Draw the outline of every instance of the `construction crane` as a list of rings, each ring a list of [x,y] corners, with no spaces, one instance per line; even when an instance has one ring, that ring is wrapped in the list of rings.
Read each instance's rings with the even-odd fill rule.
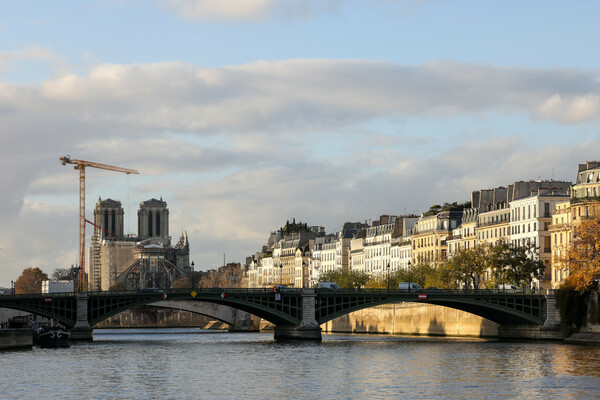
[[[60,157],[60,161],[62,165],[73,164],[75,170],[79,170],[79,193],[80,197],[79,208],[79,282],[79,291],[84,291],[85,271],[85,227],[86,223],[85,212],[85,168],[89,167],[108,170],[130,174],[140,174],[137,170],[113,166],[105,164],[75,159],[71,159],[69,155]]]

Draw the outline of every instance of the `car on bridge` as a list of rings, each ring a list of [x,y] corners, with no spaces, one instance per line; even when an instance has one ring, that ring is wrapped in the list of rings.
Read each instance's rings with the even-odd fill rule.
[[[422,290],[423,288],[418,284],[414,282],[400,282],[398,286],[399,290]]]
[[[334,290],[332,291],[340,290],[340,286],[337,283],[333,282],[318,282],[317,287],[317,289]]]

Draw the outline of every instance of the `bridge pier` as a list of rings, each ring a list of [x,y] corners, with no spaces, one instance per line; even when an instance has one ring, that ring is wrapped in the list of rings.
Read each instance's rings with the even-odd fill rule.
[[[279,342],[288,341],[316,341],[320,342],[322,340],[321,329],[315,318],[315,306],[316,294],[314,289],[310,288],[308,289],[304,289],[302,293],[302,320],[298,326],[290,325],[276,325],[274,332],[274,339]]]
[[[88,296],[86,292],[77,293],[76,306],[77,304],[77,320],[74,326],[70,331],[70,336],[71,340],[78,341],[92,341],[93,339],[92,329],[89,323],[88,318]]]

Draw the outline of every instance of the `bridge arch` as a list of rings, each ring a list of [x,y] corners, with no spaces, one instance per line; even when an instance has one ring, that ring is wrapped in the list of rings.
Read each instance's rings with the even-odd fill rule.
[[[233,326],[237,324],[239,319],[244,318],[248,313],[243,312],[244,316],[240,316],[240,310],[222,304],[205,302],[203,301],[177,300],[166,300],[161,302],[150,303],[147,305],[154,307],[186,311],[206,316]]]
[[[374,307],[379,305],[410,302],[437,305],[456,309],[476,315],[501,325],[543,325],[546,318],[546,301],[544,297],[539,295],[526,296],[522,295],[516,296],[505,295],[497,293],[485,293],[481,295],[441,292],[426,296],[420,300],[417,293],[405,294],[395,292],[388,295],[384,293],[358,292],[353,293],[348,292],[346,297],[343,292],[337,295],[329,294],[319,294],[315,308],[316,321],[321,325],[334,319],[358,310]]]

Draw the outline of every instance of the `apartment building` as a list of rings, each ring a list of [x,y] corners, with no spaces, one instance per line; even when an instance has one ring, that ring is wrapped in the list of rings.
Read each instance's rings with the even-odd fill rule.
[[[511,234],[510,239],[512,244],[532,248],[532,256],[542,261],[546,266],[544,277],[541,282],[532,282],[533,285],[539,288],[550,288],[552,279],[551,258],[551,238],[549,228],[552,223],[552,213],[556,208],[556,204],[570,200],[570,194],[565,191],[551,190],[545,190],[540,188],[537,193],[533,193],[529,196],[510,202],[510,211],[511,213],[509,225]]]
[[[462,211],[443,211],[436,214],[424,214],[416,221],[411,240],[412,244],[412,264],[427,262],[436,264],[440,260],[447,259],[447,239],[452,236],[452,231],[460,225],[462,216]]]
[[[570,200],[556,203],[556,209],[552,215],[552,223],[549,229],[551,240],[551,249],[552,253],[551,260],[551,288],[558,288],[564,281],[568,275],[568,271],[563,268],[562,258],[565,256],[567,249],[571,242],[572,236],[572,216],[571,203]]]

